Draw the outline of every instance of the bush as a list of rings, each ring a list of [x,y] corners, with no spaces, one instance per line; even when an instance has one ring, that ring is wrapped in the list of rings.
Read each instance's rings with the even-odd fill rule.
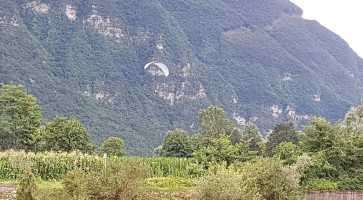
[[[357,190],[363,190],[363,177],[362,172],[361,170],[353,171],[353,170],[349,172],[351,173],[344,173],[340,175],[338,182],[338,189],[341,190],[350,190],[348,191]]]
[[[283,167],[282,161],[278,159],[260,158],[255,159],[244,163],[238,163],[233,166],[233,164],[230,168],[210,169],[215,172],[203,178],[199,184],[200,190],[201,199],[254,199],[252,200],[265,199],[293,200],[302,199],[299,183],[300,173],[297,166]]]
[[[220,169],[218,169],[216,173],[206,176],[201,180],[199,184],[200,198],[203,199],[226,200],[224,199],[235,200],[242,200],[246,199],[257,200],[263,199],[261,195],[257,192],[255,193],[258,189],[253,186],[253,188],[250,188],[248,183],[244,181],[243,175],[237,172],[233,169],[227,169],[223,167]]]
[[[88,191],[90,186],[87,187],[87,186],[91,180],[89,180],[89,178],[86,173],[82,170],[73,170],[75,171],[70,171],[65,175],[63,181],[62,179],[62,184],[67,194],[72,197],[76,199],[80,199],[87,198],[88,196]]]
[[[338,184],[329,180],[325,179],[311,179],[306,182],[305,190],[310,191],[334,191],[338,189]]]
[[[72,197],[65,192],[64,189],[57,189],[50,187],[47,187],[43,188],[39,188],[36,194],[36,199],[39,200],[71,200],[72,198]],[[84,198],[73,198],[75,200],[75,199],[80,200],[85,200],[89,198],[85,196]]]
[[[35,194],[37,190],[37,188],[34,175],[31,171],[27,171],[23,176],[23,177],[19,183],[18,189],[17,190],[16,199],[19,200],[35,200]]]
[[[123,161],[116,161],[110,162],[107,171],[97,172],[86,172],[79,170],[70,172],[64,177],[63,182],[64,187],[67,194],[76,199],[88,199],[86,198],[95,199],[146,199],[147,191],[146,178],[151,175],[151,171],[150,166],[141,161],[128,159]]]

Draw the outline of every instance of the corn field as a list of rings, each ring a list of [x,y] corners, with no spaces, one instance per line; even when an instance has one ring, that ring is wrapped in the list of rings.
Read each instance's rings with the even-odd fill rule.
[[[169,176],[180,177],[187,177],[191,178],[194,177],[198,177],[204,174],[206,172],[205,171],[201,165],[196,164],[194,160],[193,159],[181,158],[171,158],[165,157],[153,158],[131,157],[114,157],[109,160],[111,160],[136,159],[142,160],[144,162],[150,165],[153,174],[158,177],[165,177]]]
[[[38,153],[19,151],[11,151],[0,152],[0,179],[16,179],[27,170],[31,170],[36,177],[40,177],[44,180],[53,179],[57,180],[61,179],[64,174],[71,170],[80,169],[87,171],[102,170],[103,168],[103,159],[99,157],[80,153],[76,152],[68,153],[64,153],[46,152]]]
[[[81,169],[85,171],[99,171],[104,169],[104,159],[96,155],[89,155],[76,152],[67,153],[45,152],[38,153],[8,150],[10,151],[0,152],[0,179],[6,180],[11,179],[18,179],[26,170],[31,170],[37,178],[38,176],[44,180],[54,179],[59,180],[63,178],[61,177],[69,171],[77,169]],[[112,157],[107,160],[110,162],[126,159],[138,159],[150,165],[151,168],[154,175],[158,177],[172,176],[179,177],[197,177],[204,174],[204,170],[191,159],[179,158],[151,158],[129,157]]]

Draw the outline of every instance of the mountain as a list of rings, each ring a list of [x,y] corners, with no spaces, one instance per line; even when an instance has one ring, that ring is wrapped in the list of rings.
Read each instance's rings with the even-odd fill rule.
[[[241,126],[249,122],[254,122],[266,133],[278,122],[289,120],[301,125],[309,116],[322,116],[331,121],[342,119],[350,106],[358,104],[362,96],[363,60],[356,55],[344,40],[316,22],[301,19],[302,10],[287,0],[172,0],[131,0],[127,1],[111,0],[55,0],[0,0],[0,82],[26,85],[30,93],[36,96],[42,108],[44,122],[52,120],[57,115],[74,116],[85,125],[98,146],[110,136],[123,137],[130,155],[151,156],[154,148],[162,143],[166,130],[180,128],[194,134],[198,128],[197,114],[199,109],[214,105],[223,107],[231,119]],[[169,76],[153,63],[145,71],[144,66],[151,62],[163,63],[169,70]]]

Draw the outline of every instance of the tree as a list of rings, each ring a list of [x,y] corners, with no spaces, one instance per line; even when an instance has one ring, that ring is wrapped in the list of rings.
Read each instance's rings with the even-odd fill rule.
[[[345,117],[345,119],[343,123],[343,127],[344,127],[346,132],[349,133],[354,133],[363,134],[363,101],[362,99],[361,105],[356,107],[352,107],[348,112]]]
[[[259,153],[260,152],[252,149],[251,150],[251,146],[252,138],[250,138],[246,140],[241,140],[240,142],[235,144],[235,147],[238,149],[237,154],[236,160],[240,161],[241,162],[245,162],[250,160],[256,157]]]
[[[162,149],[163,145],[159,145],[158,147],[154,148],[153,155],[153,157],[161,157],[162,155]]]
[[[189,136],[187,132],[183,130],[176,129],[176,130],[167,132],[166,135],[162,148],[161,152],[161,156],[170,157],[190,157],[192,152],[192,148],[191,143]]]
[[[282,160],[284,165],[290,165],[295,164],[300,154],[296,145],[290,142],[281,142],[274,150],[274,157],[276,157]]]
[[[229,135],[229,138],[232,144],[235,144],[241,142],[242,138],[243,138],[242,133],[242,131],[238,130],[239,131],[234,131],[230,134],[232,135]]]
[[[210,145],[212,145],[212,139],[214,139],[215,138],[208,137],[204,137],[199,133],[198,133],[194,135],[190,138],[192,146],[192,151],[194,152],[204,147],[206,147]]]
[[[277,124],[276,124],[272,133],[268,136],[268,140],[266,144],[266,152],[267,156],[271,156],[274,154],[274,150],[276,146],[283,142],[292,142],[293,144],[297,144],[298,142],[298,134],[294,127],[294,124],[291,122],[282,122]]]
[[[36,104],[38,100],[33,96],[28,94],[24,86],[20,85],[9,85],[1,84],[0,97],[0,135],[1,139],[0,142],[0,150],[9,149],[9,148],[16,149],[31,149],[35,142],[37,136],[39,132],[39,128],[41,124],[41,117],[40,106]]]
[[[115,137],[111,137],[104,141],[100,148],[100,154],[102,154],[106,153],[110,156],[117,156],[121,157],[126,155],[126,151],[123,139]]]
[[[219,138],[215,138],[211,139],[211,144],[207,146],[205,146],[198,150],[194,152],[193,151],[193,156],[196,158],[199,163],[205,165],[203,166],[207,167],[211,164],[217,164],[222,162],[226,162],[228,166],[229,165],[235,160],[239,157],[238,156],[239,149],[237,146],[231,144],[229,137],[225,135],[221,135]]]
[[[304,131],[305,135],[302,135],[301,140],[301,148],[302,148],[307,152],[316,152],[330,148],[333,146],[333,141],[334,141],[337,134],[333,126],[323,118],[310,118],[309,121],[311,125],[307,126],[304,127]]]
[[[70,118],[69,120],[65,117],[56,117],[53,121],[46,123],[46,127],[44,131],[43,142],[43,149],[45,150],[60,151],[64,151],[68,152],[76,150],[79,150],[85,153],[92,153],[95,147],[93,143],[90,139],[90,135],[87,132],[84,126],[78,121],[74,118]]]
[[[299,183],[300,174],[297,170],[297,167],[288,168],[284,168],[281,160],[277,159],[261,158],[257,158],[252,161],[243,163],[241,167],[241,172],[244,176],[244,180],[246,184],[250,185],[250,188],[257,187],[254,193],[258,193],[262,195],[263,199],[277,199],[281,200],[302,199],[302,193],[300,192]]]
[[[245,140],[251,139],[251,147],[250,145],[251,150],[260,150],[259,143],[263,141],[263,138],[261,133],[256,125],[252,123],[248,123],[250,124],[246,125],[242,133],[242,138]]]
[[[214,106],[212,106],[206,109],[202,109],[198,112],[199,116],[199,125],[201,129],[201,132],[200,132],[203,137],[208,137],[217,138],[221,135],[224,134],[228,136],[233,135],[237,135],[239,130],[237,129],[233,123],[233,122],[226,118],[226,113],[222,108]]]

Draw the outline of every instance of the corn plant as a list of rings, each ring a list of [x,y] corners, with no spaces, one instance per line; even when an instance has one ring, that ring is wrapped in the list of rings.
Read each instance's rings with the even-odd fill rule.
[[[19,179],[24,172],[31,170],[35,177],[39,177],[45,180],[51,179],[60,180],[69,171],[80,169],[86,172],[103,170],[104,166],[104,159],[96,155],[90,155],[77,152],[66,153],[48,152],[35,153],[31,152],[18,151],[8,150],[10,151],[0,152],[0,179]],[[193,159],[179,158],[164,158],[166,157],[154,158],[128,157],[110,157],[107,162],[118,161],[128,159],[138,160],[150,165],[153,174],[157,177],[164,177],[168,176],[181,177],[198,177],[204,174],[204,171],[201,166],[195,163]]]

